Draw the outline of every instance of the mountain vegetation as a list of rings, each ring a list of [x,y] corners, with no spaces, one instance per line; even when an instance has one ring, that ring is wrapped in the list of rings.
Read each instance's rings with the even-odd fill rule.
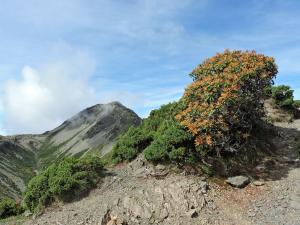
[[[25,207],[34,212],[38,212],[44,207],[49,205],[55,201],[70,201],[86,192],[96,185],[100,178],[103,167],[99,158],[94,156],[88,156],[78,159],[71,157],[64,158],[61,162],[53,164],[30,181],[24,195],[24,203]]]
[[[144,152],[146,158],[151,161],[184,161],[191,157],[193,152],[192,149],[194,148],[192,135],[186,132],[184,128],[176,121],[175,116],[183,109],[183,105],[181,101],[175,102],[164,105],[159,109],[151,112],[149,117],[144,120],[140,126],[136,127],[131,127],[124,135],[120,137],[118,141],[112,150],[111,156],[114,163],[117,163],[123,161],[129,161],[135,158],[139,153]]]
[[[275,104],[281,108],[291,112],[295,117],[299,117],[300,100],[295,100],[294,97],[293,92],[294,92],[289,86],[285,85],[281,85],[277,86],[270,87],[269,94],[272,98]]]
[[[252,52],[230,51],[226,51],[222,54],[218,54],[202,63],[192,71],[191,76],[194,80],[192,84],[188,86],[183,97],[186,108],[175,117],[184,125],[195,138],[195,144],[205,151],[215,151],[219,155],[234,148],[238,150],[240,145],[246,141],[250,134],[254,124],[258,122],[264,115],[264,108],[261,100],[264,98],[264,89],[271,84],[277,72],[277,68],[273,58]]]
[[[4,219],[11,216],[15,216],[21,214],[23,211],[23,209],[20,204],[17,203],[14,199],[8,198],[2,198],[4,199],[0,199],[0,219]]]
[[[177,102],[171,103],[151,112],[150,116],[138,127],[132,128],[120,138],[113,149],[111,157],[114,162],[128,161],[134,158],[142,151],[146,159],[153,161],[183,163],[200,163],[208,156],[217,158],[224,157],[229,154],[241,152],[253,137],[253,130],[262,124],[262,119],[265,115],[263,101],[265,94],[264,89],[270,86],[277,72],[277,67],[273,58],[254,52],[230,51],[226,51],[206,60],[194,69],[190,75],[193,79],[193,83],[186,88],[184,96]]]

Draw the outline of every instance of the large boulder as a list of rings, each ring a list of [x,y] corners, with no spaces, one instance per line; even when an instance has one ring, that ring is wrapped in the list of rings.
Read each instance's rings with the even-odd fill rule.
[[[229,184],[234,187],[238,188],[242,188],[246,186],[250,183],[250,181],[249,177],[245,176],[237,176],[233,177],[230,177],[225,181]]]

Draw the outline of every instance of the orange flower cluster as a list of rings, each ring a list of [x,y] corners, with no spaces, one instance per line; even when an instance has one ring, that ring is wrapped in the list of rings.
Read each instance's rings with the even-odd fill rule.
[[[187,107],[175,117],[183,125],[195,136],[196,145],[216,146],[223,145],[232,140],[227,140],[226,136],[230,132],[234,132],[242,138],[249,136],[249,130],[245,129],[232,129],[239,126],[249,119],[243,116],[253,114],[261,110],[259,102],[262,97],[264,88],[271,83],[277,72],[277,67],[272,57],[267,57],[254,51],[231,51],[227,50],[223,53],[219,53],[215,56],[206,60],[192,71],[191,75],[195,81],[186,88],[183,99]],[[243,109],[248,106],[253,106],[253,108],[248,108],[249,111]]]

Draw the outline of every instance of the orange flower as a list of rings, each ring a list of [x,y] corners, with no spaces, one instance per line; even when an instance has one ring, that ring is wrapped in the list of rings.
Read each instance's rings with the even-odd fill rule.
[[[195,144],[198,145],[206,144],[212,147],[216,144],[218,144],[216,138],[220,139],[227,136],[233,124],[231,123],[235,123],[238,128],[240,120],[247,120],[247,118],[241,117],[237,108],[243,104],[248,104],[243,102],[243,98],[251,99],[248,101],[259,101],[259,97],[252,94],[252,89],[262,89],[273,79],[277,72],[277,67],[273,58],[258,54],[254,51],[232,51],[226,50],[222,53],[218,53],[213,57],[207,59],[193,70],[191,74],[194,79],[193,83],[186,87],[183,99],[187,107],[175,117],[182,125],[188,128],[191,133],[195,136]],[[243,138],[247,138],[249,133],[244,131],[240,133],[234,130],[230,132],[236,132]],[[260,82],[253,82],[255,80]]]

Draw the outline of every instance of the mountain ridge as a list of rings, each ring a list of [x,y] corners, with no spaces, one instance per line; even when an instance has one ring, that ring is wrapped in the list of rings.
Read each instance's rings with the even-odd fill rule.
[[[40,134],[27,134],[4,136],[0,136],[0,198],[6,196],[15,198],[19,198],[24,190],[28,181],[32,177],[39,171],[46,167],[50,164],[66,156],[71,156],[80,157],[88,152],[102,156],[110,151],[118,136],[123,133],[131,126],[136,126],[140,124],[141,120],[135,112],[118,102],[112,102],[105,104],[97,104],[81,111],[70,118],[54,129]]]

